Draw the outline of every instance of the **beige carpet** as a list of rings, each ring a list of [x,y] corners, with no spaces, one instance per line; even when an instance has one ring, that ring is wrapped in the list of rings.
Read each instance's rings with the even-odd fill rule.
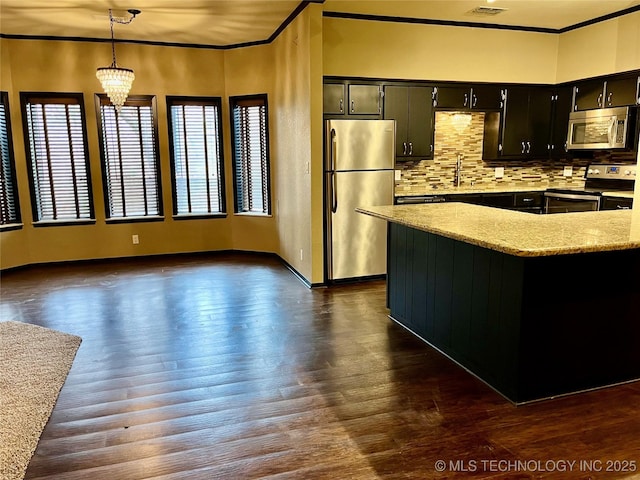
[[[62,387],[68,374],[81,341],[80,337],[33,325],[15,322],[0,322],[0,480],[8,480],[23,479],[29,462],[37,446],[41,434],[50,416]]]

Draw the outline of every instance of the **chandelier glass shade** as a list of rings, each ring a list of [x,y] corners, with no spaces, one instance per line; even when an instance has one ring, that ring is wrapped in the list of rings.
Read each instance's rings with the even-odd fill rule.
[[[108,67],[102,67],[97,69],[96,75],[102,85],[103,89],[118,112],[125,103],[135,77],[133,70],[119,67],[115,63]]]
[[[131,69],[119,67],[116,61],[115,44],[113,26],[114,22],[128,25],[139,12],[138,10],[128,10],[132,17],[127,20],[113,18],[112,9],[109,9],[110,28],[111,32],[112,62],[110,66],[97,68],[96,75],[104,90],[118,113],[126,101],[134,79],[135,79],[134,71]]]

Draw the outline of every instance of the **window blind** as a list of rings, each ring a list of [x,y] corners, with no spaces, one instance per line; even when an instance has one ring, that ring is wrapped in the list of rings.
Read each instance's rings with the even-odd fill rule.
[[[99,95],[100,102],[99,113],[100,117],[102,161],[105,189],[106,218],[122,218],[156,216],[161,215],[161,204],[160,183],[157,150],[157,129],[155,121],[155,108],[153,97],[130,97],[118,114],[105,95]]]
[[[32,190],[34,221],[62,221],[94,218],[90,184],[89,165],[87,153],[82,94],[53,94],[26,94],[22,93],[23,113],[28,132],[27,150],[30,161],[30,181]]]
[[[14,161],[10,129],[8,103],[8,96],[7,92],[0,92],[0,150],[1,154],[0,177],[0,225],[6,225],[18,223],[20,222],[17,194],[17,190],[15,184],[15,176]]]
[[[232,97],[233,126],[234,142],[234,156],[233,161],[236,204],[236,212],[244,212],[270,214],[269,158],[268,143],[267,100],[265,95],[248,97]]]
[[[221,111],[221,102],[219,98],[201,99],[192,99],[180,97],[168,97],[167,102],[169,110],[174,214],[179,215],[197,214],[204,215],[224,212],[224,182],[222,152]]]

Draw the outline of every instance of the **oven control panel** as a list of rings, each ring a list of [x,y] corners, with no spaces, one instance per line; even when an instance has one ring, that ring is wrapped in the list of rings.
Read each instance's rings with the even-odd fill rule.
[[[591,179],[599,178],[604,179],[627,180],[634,181],[636,177],[636,165],[631,165],[595,164],[589,166],[586,173],[586,178]]]

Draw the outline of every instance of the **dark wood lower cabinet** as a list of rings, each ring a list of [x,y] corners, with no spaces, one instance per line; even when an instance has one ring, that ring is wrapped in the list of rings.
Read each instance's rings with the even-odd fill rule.
[[[395,224],[390,224],[388,292],[391,317],[474,374],[515,403],[522,403],[618,383],[640,378],[640,311],[640,250],[635,250],[540,257],[517,257]]]

